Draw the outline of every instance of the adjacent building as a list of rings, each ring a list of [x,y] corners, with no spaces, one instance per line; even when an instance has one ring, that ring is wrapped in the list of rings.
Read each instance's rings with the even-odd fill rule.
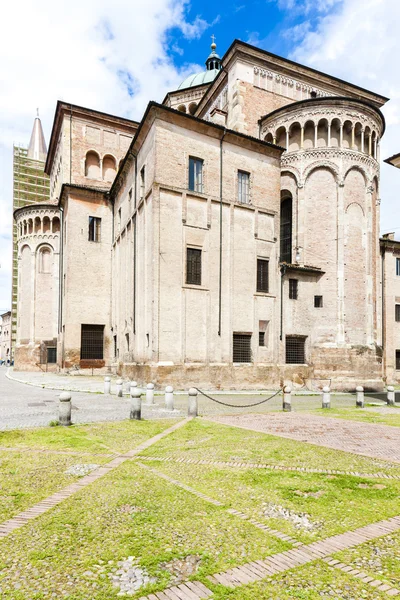
[[[45,169],[50,179],[50,203],[15,211],[21,283],[18,299],[17,368],[34,368],[41,356],[57,360],[58,367],[113,369],[141,381],[154,381],[160,385],[263,388],[281,386],[286,380],[313,387],[329,381],[336,390],[362,385],[376,389],[383,383],[382,275],[379,239],[379,146],[386,125],[380,109],[386,97],[235,40],[221,60],[213,43],[205,71],[189,77],[160,104],[150,102],[140,123],[61,102],[57,106]]]
[[[11,311],[8,311],[0,315],[0,363],[10,364],[11,360]]]

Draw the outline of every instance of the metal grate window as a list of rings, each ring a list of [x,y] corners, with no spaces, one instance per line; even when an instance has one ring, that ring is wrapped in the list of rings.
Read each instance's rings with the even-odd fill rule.
[[[143,166],[140,172],[140,199],[143,199],[145,194],[145,166]]]
[[[400,370],[400,350],[396,350],[396,370]]]
[[[296,279],[289,279],[289,299],[298,299],[298,280]]]
[[[318,308],[322,308],[323,306],[323,296],[314,296],[314,307]]]
[[[396,258],[396,276],[400,276],[400,258]]]
[[[90,216],[89,217],[89,221],[88,240],[91,241],[96,242],[100,242],[101,220],[101,218]]]
[[[81,325],[81,360],[90,360],[103,359],[104,353],[104,325]]]
[[[306,338],[297,336],[286,336],[286,364],[305,364],[305,342]]]
[[[203,161],[204,160],[192,157],[189,157],[189,190],[199,192],[203,192]]]
[[[118,358],[118,354],[117,339],[117,335],[114,335],[113,340],[114,338],[114,358]]]
[[[265,345],[265,333],[264,331],[260,331],[259,334],[259,345],[260,347],[264,347]]]
[[[193,248],[187,248],[186,276],[186,283],[194,285],[201,285],[201,280],[202,272],[201,266],[202,254],[202,250]]]
[[[47,347],[47,363],[50,364],[55,364],[57,361],[57,351],[56,347]]]
[[[251,334],[233,334],[233,363],[252,363],[251,346]]]
[[[396,322],[400,322],[400,304],[395,304],[395,320]]]
[[[280,258],[281,262],[291,263],[292,259],[292,198],[287,198],[281,202],[280,223]]]
[[[257,259],[257,292],[261,292],[268,293],[269,291],[269,261],[264,259]]]
[[[238,202],[245,204],[250,204],[250,195],[249,191],[250,183],[250,174],[246,172],[238,170]]]

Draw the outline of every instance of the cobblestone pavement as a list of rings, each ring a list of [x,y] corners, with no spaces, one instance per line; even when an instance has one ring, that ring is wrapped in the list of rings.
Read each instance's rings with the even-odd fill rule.
[[[58,419],[58,400],[60,391],[31,386],[6,378],[6,367],[0,367],[0,430],[24,428],[28,427],[47,426],[53,420]],[[83,423],[121,420],[129,418],[130,404],[128,396],[121,398],[95,393],[72,392],[72,423]],[[180,411],[168,412],[158,405],[147,407],[143,405],[142,410],[143,418],[149,419],[154,418],[168,418],[182,416]]]
[[[279,436],[370,457],[388,460],[392,462],[400,462],[400,428],[377,424],[365,423],[299,413],[275,413],[266,415],[253,415],[249,414],[243,415],[208,417],[212,421]]]

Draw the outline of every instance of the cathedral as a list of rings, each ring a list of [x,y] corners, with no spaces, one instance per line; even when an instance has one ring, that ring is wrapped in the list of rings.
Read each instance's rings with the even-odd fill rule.
[[[58,101],[44,170],[50,178],[50,200],[14,210],[18,252],[18,287],[15,368],[96,369],[147,382],[184,388],[192,385],[225,389],[272,389],[290,381],[309,387],[328,382],[335,390],[353,389],[360,384],[371,390],[400,379],[400,337],[397,345],[395,327],[400,319],[396,295],[400,272],[400,247],[390,236],[379,240],[379,179],[380,143],[386,124],[380,109],[388,98],[235,39],[221,59],[213,42],[205,71],[189,76],[160,103],[150,101],[140,122]]]

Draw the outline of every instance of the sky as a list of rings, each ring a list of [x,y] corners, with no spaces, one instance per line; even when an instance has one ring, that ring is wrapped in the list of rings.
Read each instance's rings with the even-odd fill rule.
[[[2,10],[3,29],[0,38],[0,313],[11,308],[12,143],[28,144],[38,106],[48,144],[57,99],[138,120],[150,100],[161,101],[167,91],[175,89],[187,75],[204,69],[212,34],[216,35],[217,50],[221,56],[236,38],[372,90],[392,99],[383,109],[387,126],[381,149],[382,159],[400,152],[400,73],[398,24],[400,20],[400,0],[235,0],[212,2],[208,0],[106,0],[57,0],[22,0],[9,3]],[[400,171],[382,163],[381,170],[381,232],[394,231],[400,240],[400,213],[397,200],[400,192]]]

